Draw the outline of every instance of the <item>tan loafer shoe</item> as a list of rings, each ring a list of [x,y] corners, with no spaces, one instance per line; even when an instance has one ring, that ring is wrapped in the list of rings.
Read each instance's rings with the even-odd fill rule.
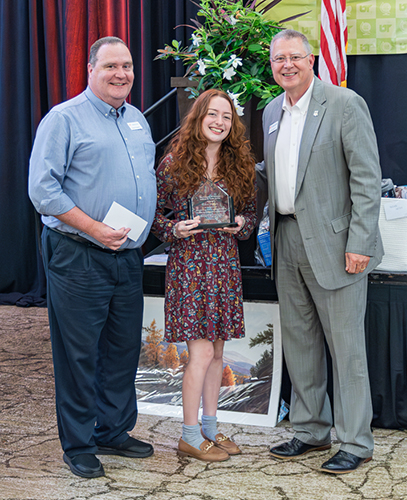
[[[218,433],[215,437],[216,440],[214,442],[215,446],[225,451],[230,455],[235,455],[240,454],[242,453],[240,449],[232,440],[221,433]],[[203,436],[206,440],[211,441],[208,437],[203,434],[203,431],[202,434]]]
[[[215,462],[228,460],[230,458],[228,453],[216,447],[212,441],[206,440],[201,444],[199,450],[185,442],[182,438],[179,439],[177,454],[182,457],[192,457],[201,460],[209,462]]]

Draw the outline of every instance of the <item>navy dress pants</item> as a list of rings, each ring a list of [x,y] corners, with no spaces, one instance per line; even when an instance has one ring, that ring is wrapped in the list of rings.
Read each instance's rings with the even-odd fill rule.
[[[76,241],[44,226],[42,238],[44,263],[47,279],[47,296],[55,378],[57,419],[59,435],[64,452],[70,457],[83,453],[95,453],[98,445],[118,445],[124,442],[136,423],[137,413],[135,387],[134,383],[140,351],[143,305],[142,279],[143,267],[143,257],[140,249],[109,253]]]

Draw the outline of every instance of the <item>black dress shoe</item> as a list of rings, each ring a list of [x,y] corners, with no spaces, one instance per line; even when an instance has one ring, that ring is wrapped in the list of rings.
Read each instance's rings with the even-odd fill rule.
[[[151,444],[143,442],[132,437],[128,437],[126,441],[119,445],[98,445],[98,450],[96,454],[101,455],[116,455],[133,458],[145,458],[153,455],[154,451],[153,447]]]
[[[79,454],[74,457],[70,458],[64,452],[63,458],[64,462],[69,466],[72,473],[78,476],[86,478],[94,478],[104,476],[105,474],[103,467],[101,463],[94,454]]]
[[[321,466],[321,471],[330,473],[335,474],[342,474],[351,472],[358,468],[362,464],[371,461],[372,457],[365,458],[361,458],[357,456],[347,452],[341,450]]]
[[[270,449],[271,456],[281,459],[289,459],[299,457],[309,452],[314,451],[321,451],[326,450],[331,448],[331,444],[312,445],[304,443],[294,437],[290,442],[283,443],[282,445],[277,446]]]

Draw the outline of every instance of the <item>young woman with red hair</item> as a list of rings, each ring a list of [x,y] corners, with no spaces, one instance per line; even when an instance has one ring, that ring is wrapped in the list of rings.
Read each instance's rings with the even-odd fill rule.
[[[157,170],[158,196],[157,210],[152,230],[162,240],[171,243],[167,265],[165,299],[165,341],[170,342],[186,341],[190,360],[184,373],[182,390],[184,419],[182,436],[178,445],[178,455],[190,456],[207,461],[221,461],[241,452],[236,444],[218,431],[216,414],[223,370],[223,349],[225,340],[244,337],[244,327],[242,285],[237,239],[248,239],[256,224],[255,185],[255,166],[244,131],[244,127],[229,96],[220,90],[212,89],[200,95],[182,124],[180,131],[168,147],[166,155]],[[199,217],[188,219],[188,201],[207,178],[234,198],[237,226],[217,229],[196,229],[200,221]],[[203,410],[201,431],[197,420],[201,397]],[[172,208],[175,218],[167,218],[168,206]]]

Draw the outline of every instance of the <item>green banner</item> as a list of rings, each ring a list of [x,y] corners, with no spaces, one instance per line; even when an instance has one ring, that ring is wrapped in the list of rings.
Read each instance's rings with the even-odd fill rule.
[[[407,0],[365,1],[347,0],[348,49],[347,54],[352,55],[390,54],[407,53]],[[282,0],[282,2],[266,13],[266,18],[279,21],[297,14],[310,11],[307,15],[283,24],[288,28],[298,30],[306,35],[314,50],[316,56],[319,51],[320,20],[321,1]]]

